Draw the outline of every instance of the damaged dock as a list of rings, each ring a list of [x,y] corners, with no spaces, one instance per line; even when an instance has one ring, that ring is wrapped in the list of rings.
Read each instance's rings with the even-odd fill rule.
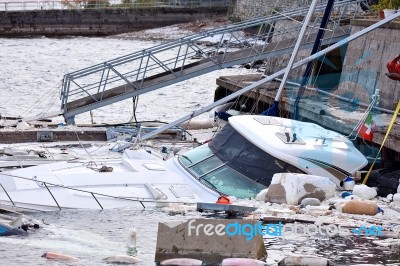
[[[349,134],[353,130],[357,123],[361,118],[365,110],[349,103],[340,102],[335,97],[321,94],[315,89],[307,90],[299,104],[299,113],[301,120],[315,122],[324,127],[338,131],[345,134]],[[267,109],[273,102],[279,86],[279,82],[274,82],[252,91],[244,93],[237,102],[241,107],[250,106],[256,106],[251,112],[260,113]],[[222,94],[228,95],[241,89],[262,78],[262,74],[255,75],[220,77],[216,82],[219,87],[216,92],[216,100]],[[382,154],[383,157],[387,156],[389,160],[399,160],[400,146],[400,130],[399,119],[397,119],[384,146]],[[292,113],[296,94],[298,88],[291,86],[284,91],[280,106],[280,114],[284,117],[290,117]],[[378,131],[374,132],[372,143],[378,148],[382,143],[388,127],[392,115],[381,113],[377,121]],[[359,145],[364,144],[359,138]],[[243,109],[243,111],[251,111],[249,110]]]

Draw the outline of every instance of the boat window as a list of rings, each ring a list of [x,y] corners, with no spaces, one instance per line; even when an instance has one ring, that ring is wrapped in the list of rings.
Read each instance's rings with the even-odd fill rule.
[[[200,181],[205,180],[209,183],[220,192],[227,195],[231,195],[240,198],[254,198],[261,190],[266,188],[265,186],[258,183],[250,179],[231,168],[226,165],[212,171],[201,178]]]
[[[219,158],[214,155],[212,157],[208,157],[208,158],[204,160],[199,163],[192,165],[194,166],[189,166],[190,169],[192,173],[194,173],[196,177],[199,177],[204,175],[213,170],[222,166],[224,164],[223,163]]]
[[[295,173],[304,173],[303,171],[288,163],[274,157],[259,148],[246,139],[229,125],[226,125],[209,144],[211,151],[227,165],[256,182],[269,186],[273,175],[276,173],[288,172]]]
[[[215,154],[213,154],[207,145],[203,145],[188,152],[186,154],[179,157],[181,163],[185,166],[187,170],[197,178],[205,185],[227,195],[231,195],[240,198],[254,198],[261,190],[266,188],[264,185],[257,183],[223,163]]]
[[[179,156],[180,163],[195,177],[207,186],[216,190],[224,194],[234,196],[240,198],[252,198],[269,185],[274,174],[283,172],[300,173],[304,172],[289,164],[270,155],[254,145],[233,129],[230,125],[226,125],[208,145],[203,145],[193,149]]]
[[[207,145],[203,145],[196,148],[192,149],[188,151],[183,155],[180,155],[180,161],[186,166],[190,166],[196,164],[210,156],[213,155],[212,151],[209,149]]]

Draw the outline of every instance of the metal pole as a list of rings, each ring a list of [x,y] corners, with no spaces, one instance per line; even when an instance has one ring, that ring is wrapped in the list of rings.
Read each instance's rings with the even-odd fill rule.
[[[103,208],[99,201],[97,199],[92,192],[91,194],[101,208],[103,211]]]
[[[316,6],[318,0],[313,0],[311,4],[310,8],[305,19],[304,19],[302,27],[300,31],[299,36],[296,43],[294,48],[292,54],[285,72],[281,83],[276,96],[275,99],[276,102],[279,102],[281,98],[282,92],[285,86],[289,73],[292,69],[293,64],[296,57],[306,31],[308,25],[310,21]]]
[[[145,140],[154,136],[168,129],[192,118],[205,112],[209,111],[215,107],[225,103],[236,98],[246,92],[255,89],[276,78],[285,73],[285,68],[279,71],[256,82],[233,93],[228,96],[217,101],[209,105],[194,111],[190,114],[182,117],[143,136],[140,140]],[[319,57],[328,53],[348,43],[389,22],[399,17],[400,17],[400,11],[398,13],[382,20],[332,45],[294,64],[292,68],[296,68],[318,58]]]
[[[9,199],[14,206],[15,204],[11,198],[6,190],[2,184],[0,182],[0,185],[3,189]]]
[[[328,0],[328,2],[322,18],[321,22],[311,53],[311,55],[315,54],[318,50],[322,42],[322,41],[329,18],[334,5],[335,0]],[[297,93],[296,99],[294,105],[294,110],[293,119],[297,120],[298,112],[298,105],[301,98],[304,93],[305,89],[304,87],[308,81],[312,71],[313,65],[313,61],[310,61],[307,65],[306,69],[303,75],[300,85],[300,87]]]
[[[59,209],[60,211],[61,209],[61,208],[57,201],[49,189],[46,183],[44,182],[42,182],[50,194],[53,199],[57,205]]]

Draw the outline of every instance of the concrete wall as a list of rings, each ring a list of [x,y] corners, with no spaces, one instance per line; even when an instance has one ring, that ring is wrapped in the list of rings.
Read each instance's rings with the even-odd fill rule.
[[[386,26],[377,29],[349,43],[347,50],[339,87],[336,94],[354,98],[358,98],[360,102],[370,103],[370,97],[375,91],[375,89],[379,89],[380,101],[379,106],[387,109],[394,110],[400,97],[400,82],[389,79],[385,74],[387,70],[386,64],[400,54],[400,22],[392,22]],[[352,20],[352,34],[361,30],[369,26],[377,20]]]
[[[150,28],[161,27],[179,23],[190,22],[227,14],[228,7],[215,7],[211,8],[182,9],[166,8],[130,9],[117,8],[115,9],[99,9],[55,10],[46,10],[11,12],[0,12],[0,37],[15,37],[29,35],[60,36],[63,35],[75,35],[98,36],[116,34]]]
[[[234,4],[232,16],[233,17],[240,20],[250,19],[255,17],[264,16],[271,13],[273,9],[281,11],[289,10],[295,8],[309,4],[312,0],[284,0],[276,1],[254,0],[235,0]]]
[[[296,31],[292,31],[290,36],[286,34],[280,35],[274,34],[271,40],[271,43],[278,43],[288,38],[298,36],[300,29],[298,23],[290,20],[281,20],[274,25],[275,29],[275,33],[278,32],[284,32],[288,29],[297,29]],[[265,61],[266,74],[272,74],[282,69],[286,68],[291,56],[291,52],[281,56],[276,57],[272,57]],[[298,81],[299,77],[301,77],[305,71],[306,65],[299,67],[290,71],[289,78],[293,81]],[[299,51],[296,57],[295,62],[299,61],[305,58],[310,55],[310,49],[306,49],[304,50],[299,50]],[[300,22],[303,18],[299,18]],[[293,43],[294,45],[295,40],[294,38]],[[311,32],[315,32],[315,30]]]

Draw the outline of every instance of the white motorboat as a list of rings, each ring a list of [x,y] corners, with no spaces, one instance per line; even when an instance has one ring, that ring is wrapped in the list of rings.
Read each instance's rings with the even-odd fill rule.
[[[134,205],[147,207],[165,203],[175,203],[216,202],[221,195],[234,196],[238,198],[251,198],[270,184],[273,174],[282,172],[303,173],[329,177],[337,186],[346,177],[353,174],[367,164],[367,160],[345,136],[323,128],[315,124],[274,117],[262,116],[244,115],[230,117],[227,125],[208,143],[176,156],[166,161],[143,150],[126,150],[121,159],[106,159],[51,163],[0,173],[0,204],[10,205],[22,208],[40,210],[54,210],[68,208],[114,208]]]

